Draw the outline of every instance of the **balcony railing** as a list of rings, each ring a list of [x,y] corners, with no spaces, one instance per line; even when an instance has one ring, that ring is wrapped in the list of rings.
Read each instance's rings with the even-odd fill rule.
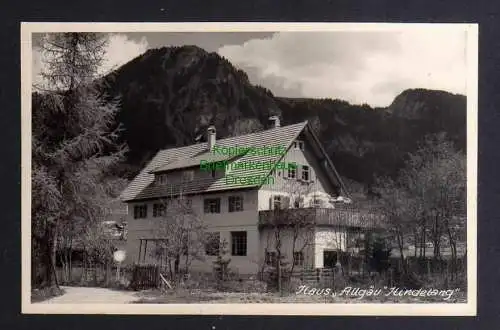
[[[263,227],[277,225],[288,225],[299,222],[305,224],[325,225],[346,227],[369,228],[379,228],[384,226],[384,218],[380,213],[373,210],[350,208],[335,209],[329,208],[291,208],[287,209],[280,209],[259,211],[259,226]]]

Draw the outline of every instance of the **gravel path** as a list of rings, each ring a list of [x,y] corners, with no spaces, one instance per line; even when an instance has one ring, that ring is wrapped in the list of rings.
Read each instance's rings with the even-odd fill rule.
[[[56,297],[40,302],[47,304],[66,304],[64,303],[74,304],[78,303],[85,304],[121,304],[130,303],[139,299],[136,292],[112,290],[105,288],[81,287],[60,287],[66,292],[61,296]]]

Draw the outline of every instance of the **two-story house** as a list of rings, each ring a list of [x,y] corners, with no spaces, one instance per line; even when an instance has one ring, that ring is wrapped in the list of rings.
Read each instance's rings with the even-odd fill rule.
[[[285,229],[282,235],[282,253],[292,261],[292,255],[298,267],[318,268],[333,266],[336,252],[347,248],[347,232],[352,228],[356,229],[373,225],[375,218],[357,210],[350,201],[342,180],[311,127],[307,121],[282,127],[277,117],[270,117],[274,125],[269,129],[254,133],[217,140],[215,128],[211,126],[207,131],[207,142],[176,148],[161,150],[155,156],[122,193],[121,197],[128,205],[127,263],[157,263],[152,253],[155,223],[162,221],[160,201],[167,197],[182,195],[207,226],[211,238],[217,242],[226,241],[231,255],[231,267],[241,273],[251,274],[257,272],[263,263],[270,262],[275,252],[276,234],[271,219],[275,216],[288,217],[304,214],[315,223],[311,235],[293,239],[293,234]],[[211,271],[215,257],[212,249],[207,248],[204,261],[193,261],[192,269]],[[206,164],[222,164],[224,166],[210,167]],[[231,148],[242,151],[236,154],[230,152]],[[276,212],[277,208],[288,212]],[[302,244],[303,248],[295,248]]]

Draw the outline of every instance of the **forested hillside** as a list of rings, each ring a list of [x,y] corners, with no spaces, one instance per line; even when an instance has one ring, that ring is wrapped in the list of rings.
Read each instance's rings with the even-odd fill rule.
[[[395,175],[402,166],[407,153],[412,152],[427,134],[445,132],[458,149],[464,150],[466,138],[466,98],[462,95],[456,95],[441,91],[414,89],[403,91],[388,108],[373,108],[368,105],[353,105],[338,99],[296,99],[276,97],[268,90],[250,83],[246,74],[232,65],[229,61],[215,53],[209,53],[195,46],[184,46],[150,50],[126,64],[105,78],[108,95],[121,98],[121,107],[116,120],[122,125],[121,140],[127,143],[130,149],[125,162],[118,170],[121,175],[131,177],[161,148],[191,144],[202,140],[207,126],[216,125],[218,138],[265,129],[269,115],[280,115],[283,125],[305,120],[310,120],[342,176],[360,183],[368,189],[377,175]]]

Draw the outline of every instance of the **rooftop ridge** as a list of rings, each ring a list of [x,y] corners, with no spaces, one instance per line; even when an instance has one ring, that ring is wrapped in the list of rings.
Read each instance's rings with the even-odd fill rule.
[[[292,126],[299,126],[297,127],[304,126],[305,128],[306,124],[307,126],[308,120],[296,123],[284,126],[277,127],[273,127],[256,132],[226,137],[222,138],[218,138],[216,142],[220,142],[229,141],[233,139],[244,138],[250,136],[254,136],[259,134],[268,133],[269,131],[276,130],[277,132],[281,130],[288,129],[292,128]],[[199,143],[195,143],[179,147],[165,148],[160,149],[159,151],[164,150],[172,150],[192,147],[195,146],[202,146],[206,147],[208,143],[209,142],[203,142]]]

